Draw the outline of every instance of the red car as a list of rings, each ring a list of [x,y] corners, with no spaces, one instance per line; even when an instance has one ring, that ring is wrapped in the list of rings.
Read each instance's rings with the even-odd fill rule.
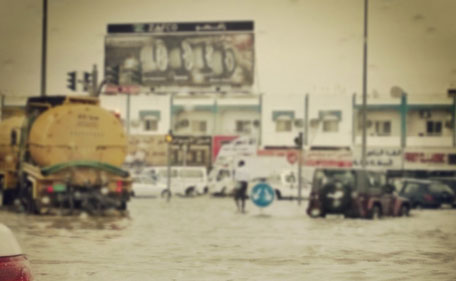
[[[408,216],[411,205],[408,199],[398,196],[394,194],[394,186],[387,184],[386,173],[374,170],[352,169],[317,169],[314,174],[314,178],[307,211],[308,215],[312,217],[324,217],[328,214],[342,214],[346,217],[355,217],[375,219],[384,216]]]
[[[15,238],[9,228],[4,225],[0,223],[0,281],[29,281],[33,280],[31,272],[30,264],[26,256],[25,256]]]

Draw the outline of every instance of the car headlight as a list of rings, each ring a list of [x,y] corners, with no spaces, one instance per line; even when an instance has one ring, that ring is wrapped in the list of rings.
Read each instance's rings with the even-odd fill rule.
[[[41,202],[45,205],[49,204],[50,202],[50,198],[47,196],[45,196],[41,198]]]

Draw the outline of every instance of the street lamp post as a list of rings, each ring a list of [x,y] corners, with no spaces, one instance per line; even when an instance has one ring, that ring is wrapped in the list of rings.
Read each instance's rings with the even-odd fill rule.
[[[366,128],[367,118],[366,114],[367,108],[367,54],[368,32],[368,0],[364,0],[364,25],[363,48],[363,74],[362,97],[362,122],[363,126],[362,135],[362,149],[361,166],[365,170],[367,161],[366,157],[367,135]]]

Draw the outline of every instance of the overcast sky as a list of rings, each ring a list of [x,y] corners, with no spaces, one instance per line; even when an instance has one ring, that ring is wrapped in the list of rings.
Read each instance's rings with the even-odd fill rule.
[[[66,72],[75,70],[79,71],[90,70],[94,63],[101,68],[104,61],[104,40],[107,23],[254,20],[255,26],[256,76],[253,91],[270,94],[337,93],[350,95],[354,92],[361,93],[362,81],[362,58],[363,0],[203,0],[48,0],[48,53],[47,94],[67,94],[71,93],[66,87]],[[387,95],[391,87],[397,85],[412,95],[444,95],[452,83],[456,87],[456,25],[455,20],[456,0],[370,0],[369,14],[368,91]],[[42,4],[40,0],[0,0],[0,92],[9,95],[38,95],[40,91],[41,29]]]

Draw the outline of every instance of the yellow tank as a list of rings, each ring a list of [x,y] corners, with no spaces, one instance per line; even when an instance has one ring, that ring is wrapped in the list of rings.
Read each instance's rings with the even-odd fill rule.
[[[20,139],[20,129],[24,122],[25,118],[23,117],[12,117],[2,121],[0,124],[0,170],[7,170],[14,169],[17,162],[17,151]],[[15,141],[11,139],[15,137]],[[12,140],[15,143],[12,145]],[[13,133],[16,136],[12,136]]]
[[[36,164],[43,167],[74,161],[93,161],[107,163],[118,167],[121,166],[126,156],[127,142],[122,126],[119,120],[111,113],[98,106],[87,104],[70,103],[57,106],[49,109],[37,117],[33,124],[29,134],[28,141],[30,155]]]

